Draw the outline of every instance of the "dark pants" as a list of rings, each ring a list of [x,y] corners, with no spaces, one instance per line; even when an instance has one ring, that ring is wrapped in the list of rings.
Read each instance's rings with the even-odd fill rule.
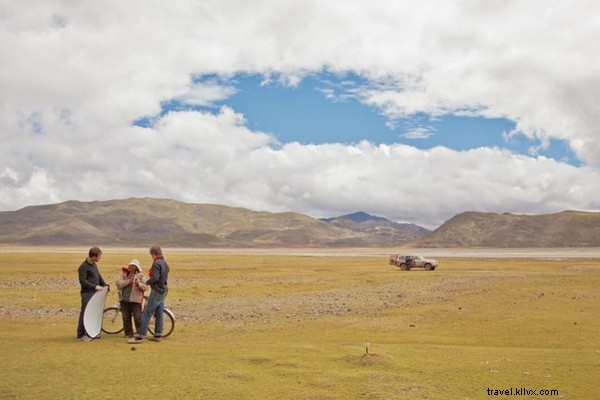
[[[133,336],[132,317],[133,317],[134,322],[136,330],[136,334],[139,330],[139,327],[141,322],[142,314],[142,307],[140,303],[130,302],[121,301],[121,310],[123,318],[124,332],[126,336]]]
[[[89,301],[95,293],[95,291],[88,291],[81,293],[81,310],[80,312],[78,325],[77,332],[77,338],[80,338],[87,334],[86,333],[83,322],[83,318],[85,309]]]

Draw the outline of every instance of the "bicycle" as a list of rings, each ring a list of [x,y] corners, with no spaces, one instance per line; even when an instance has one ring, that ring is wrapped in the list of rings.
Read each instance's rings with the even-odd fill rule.
[[[116,306],[112,306],[104,309],[103,314],[102,326],[101,328],[102,332],[109,334],[118,334],[124,330],[123,321],[121,313],[121,308],[120,303]],[[163,333],[162,337],[168,337],[174,331],[175,325],[175,317],[172,311],[165,307],[163,310]],[[149,330],[150,335],[154,335],[155,331],[154,327],[155,323],[154,315],[150,321]],[[144,308],[148,297],[144,295]]]

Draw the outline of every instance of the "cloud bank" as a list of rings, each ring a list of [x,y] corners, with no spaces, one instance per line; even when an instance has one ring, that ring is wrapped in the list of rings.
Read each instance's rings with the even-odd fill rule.
[[[166,197],[193,202],[211,202],[271,211],[293,210],[321,217],[361,210],[397,219],[433,226],[463,210],[536,213],[573,209],[599,209],[600,147],[597,130],[600,125],[600,59],[594,45],[600,38],[600,25],[594,20],[600,9],[598,2],[568,1],[553,5],[543,2],[415,2],[307,1],[186,1],[149,5],[140,1],[77,2],[47,1],[30,8],[27,4],[0,0],[0,141],[0,209],[9,210],[31,205],[72,199],[91,200],[143,196]],[[219,79],[199,82],[194,77],[210,75],[226,78],[245,72],[293,83],[318,72],[358,74],[368,82],[351,94],[387,117],[391,122],[421,112],[435,117],[450,114],[509,118],[517,123],[513,134],[538,139],[541,146],[553,139],[565,140],[584,166],[576,167],[542,157],[517,155],[495,147],[458,152],[443,147],[421,150],[409,146],[335,143],[316,146],[276,142],[270,134],[249,129],[243,116],[230,108],[162,113],[162,104],[174,100],[193,105],[210,105],[235,93],[235,87]],[[151,127],[134,126],[134,121],[154,115]]]

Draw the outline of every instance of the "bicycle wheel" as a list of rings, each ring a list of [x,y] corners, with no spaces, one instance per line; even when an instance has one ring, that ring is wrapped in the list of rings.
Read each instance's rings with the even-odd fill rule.
[[[163,332],[162,337],[168,337],[174,331],[175,325],[175,319],[174,315],[171,311],[167,309],[163,309]],[[155,335],[155,319],[156,318],[152,317],[148,329],[150,334]]]
[[[101,330],[105,333],[110,334],[116,334],[122,332],[124,329],[122,316],[120,308],[116,306],[106,308],[103,312],[103,317]]]

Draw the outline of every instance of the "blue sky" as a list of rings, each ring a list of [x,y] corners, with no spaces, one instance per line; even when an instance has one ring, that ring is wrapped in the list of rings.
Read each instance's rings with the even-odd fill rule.
[[[455,115],[431,116],[421,113],[391,121],[376,108],[362,103],[352,90],[362,85],[368,85],[368,81],[354,74],[338,75],[326,72],[306,76],[294,85],[276,80],[267,80],[261,75],[239,74],[227,79],[214,75],[199,76],[193,80],[197,85],[207,81],[232,88],[230,96],[204,105],[190,105],[177,100],[163,102],[161,116],[170,111],[198,110],[216,113],[221,106],[228,106],[245,116],[249,129],[272,134],[280,143],[297,142],[304,144],[343,143],[351,144],[366,140],[376,144],[404,144],[425,150],[437,146],[443,146],[458,151],[489,147],[506,149],[517,154],[530,155],[539,155],[577,166],[582,165],[564,140],[549,140],[549,145],[543,148],[539,147],[540,142],[521,135],[505,135],[515,129],[515,122],[505,118],[491,118]],[[154,118],[143,118],[135,122],[141,126],[150,126]],[[417,138],[409,133],[417,131]]]

